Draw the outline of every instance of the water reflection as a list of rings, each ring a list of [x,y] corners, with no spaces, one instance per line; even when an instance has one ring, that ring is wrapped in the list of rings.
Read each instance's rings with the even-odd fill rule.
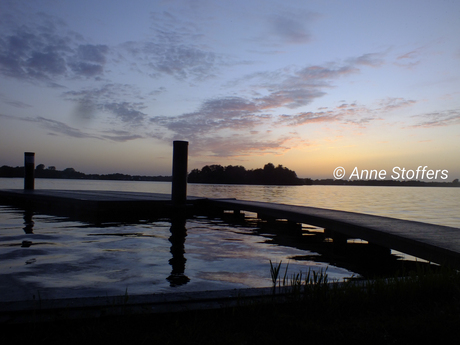
[[[187,284],[190,280],[184,273],[185,269],[186,259],[184,255],[185,253],[185,239],[187,235],[187,231],[185,226],[186,222],[186,217],[173,217],[171,220],[171,226],[170,230],[171,234],[169,241],[171,242],[171,246],[170,251],[173,257],[169,260],[169,264],[172,266],[172,270],[170,276],[166,279],[170,282],[170,286],[173,287],[179,286]]]
[[[35,222],[34,224],[33,217],[33,210],[30,208],[28,208],[24,210],[23,220],[24,218],[24,225],[25,225],[23,229],[26,234],[33,234],[33,229]]]

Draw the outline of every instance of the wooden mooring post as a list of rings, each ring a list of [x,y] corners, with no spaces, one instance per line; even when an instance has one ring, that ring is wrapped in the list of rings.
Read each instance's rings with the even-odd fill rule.
[[[173,156],[172,179],[172,186],[171,199],[173,206],[183,206],[186,204],[187,196],[187,174],[188,152],[188,141],[173,141]]]
[[[24,189],[27,190],[34,190],[34,181],[35,159],[35,153],[33,152],[25,152],[24,155]]]

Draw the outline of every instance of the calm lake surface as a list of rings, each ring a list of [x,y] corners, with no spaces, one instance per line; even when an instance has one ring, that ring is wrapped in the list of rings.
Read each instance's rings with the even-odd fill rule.
[[[302,258],[316,253],[272,243],[272,235],[259,233],[254,226],[245,225],[233,226],[220,220],[197,217],[185,222],[186,236],[179,245],[179,255],[177,245],[171,237],[171,224],[168,219],[141,222],[137,224],[106,224],[99,226],[72,221],[65,218],[41,214],[28,215],[22,210],[0,205],[0,300],[32,299],[38,292],[42,298],[52,298],[123,295],[127,291],[134,294],[271,286],[269,261],[289,263],[289,272],[326,269],[330,278],[340,280],[357,274],[346,269]],[[306,186],[256,186],[188,184],[188,195],[216,198],[233,198],[310,206],[365,213],[450,226],[460,228],[460,188],[432,187]],[[145,182],[35,179],[35,189],[106,190],[170,193],[171,185],[166,182]],[[0,189],[23,188],[23,179],[0,179]]]

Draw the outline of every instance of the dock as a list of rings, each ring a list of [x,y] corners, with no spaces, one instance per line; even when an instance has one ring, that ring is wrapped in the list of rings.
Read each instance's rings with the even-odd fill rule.
[[[352,212],[311,207],[231,199],[213,199],[187,196],[186,203],[182,209],[172,205],[170,194],[107,191],[35,190],[0,190],[0,203],[35,209],[45,212],[51,212],[74,218],[99,222],[106,220],[129,219],[146,219],[160,215],[164,217],[173,217],[179,213],[189,216],[203,211],[216,212],[231,211],[238,215],[241,211],[256,212],[259,218],[275,220],[280,219],[296,224],[306,224],[323,228],[336,245],[345,245],[349,239],[360,239],[381,248],[392,249],[432,262],[460,270],[460,229],[451,227]]]
[[[329,234],[332,239],[340,245],[344,245],[348,239],[360,239],[376,246],[395,250],[432,262],[460,270],[460,229],[451,227],[373,215],[351,212],[311,207],[252,201],[232,200],[211,200],[213,206],[238,212],[243,211],[257,212],[259,218],[278,219],[284,219],[290,222],[306,224],[324,228]]]
[[[31,208],[43,212],[51,212],[55,214],[69,217],[73,219],[96,223],[107,221],[127,220],[142,217],[144,218],[161,216],[170,217],[173,207],[170,194],[153,193],[94,190],[64,190],[44,189],[40,190],[6,189],[0,191],[0,203],[20,206],[24,208]],[[189,206],[195,201],[204,198],[198,198],[188,196],[185,207]]]

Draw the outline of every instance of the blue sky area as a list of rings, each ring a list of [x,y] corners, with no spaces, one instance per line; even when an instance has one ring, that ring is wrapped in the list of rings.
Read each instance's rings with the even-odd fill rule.
[[[69,167],[88,173],[122,173],[148,175],[171,175],[172,140],[189,140],[189,170],[209,164],[242,165],[249,169],[261,167],[268,162],[295,170],[299,177],[330,178],[338,165],[350,172],[355,168],[392,171],[395,166],[415,170],[419,166],[448,171],[447,182],[460,177],[460,1],[251,1],[99,1],[16,1],[0,0],[0,165],[21,166],[25,150],[36,152],[36,163],[63,169]]]

